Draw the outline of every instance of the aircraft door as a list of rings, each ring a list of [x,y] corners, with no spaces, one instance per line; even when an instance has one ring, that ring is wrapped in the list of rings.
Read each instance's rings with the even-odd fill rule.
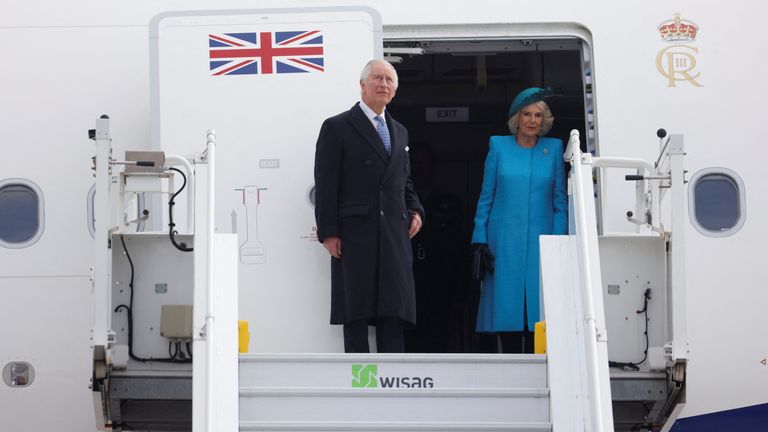
[[[152,128],[153,148],[187,156],[202,146],[207,129],[215,129],[217,140],[215,224],[217,231],[239,233],[239,282],[240,318],[249,321],[252,352],[335,352],[342,348],[340,329],[329,326],[330,296],[330,269],[328,255],[317,241],[314,217],[313,169],[316,138],[323,120],[348,109],[359,99],[359,76],[362,68],[369,59],[382,57],[381,21],[376,11],[368,8],[333,8],[172,13],[159,15],[152,23]],[[178,199],[174,210],[182,213],[186,205]],[[186,226],[178,226],[179,232],[189,231]]]

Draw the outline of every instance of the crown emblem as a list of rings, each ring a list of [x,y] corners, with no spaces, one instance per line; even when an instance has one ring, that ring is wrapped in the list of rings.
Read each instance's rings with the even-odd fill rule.
[[[698,26],[694,23],[690,21],[682,19],[680,13],[675,13],[673,20],[664,22],[657,28],[663,40],[668,42],[687,41],[691,41],[695,40],[698,30]]]

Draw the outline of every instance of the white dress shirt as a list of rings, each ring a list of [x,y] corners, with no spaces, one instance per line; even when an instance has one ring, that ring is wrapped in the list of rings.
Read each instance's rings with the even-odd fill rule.
[[[379,114],[376,113],[362,101],[360,101],[359,104],[360,107],[366,115],[374,128],[377,129],[377,124],[375,119]],[[387,124],[385,115],[386,111],[384,111],[380,116],[386,126]]]

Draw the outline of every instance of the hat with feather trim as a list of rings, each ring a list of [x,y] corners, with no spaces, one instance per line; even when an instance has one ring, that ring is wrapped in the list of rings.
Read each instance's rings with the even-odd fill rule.
[[[537,87],[532,87],[523,90],[517,94],[510,106],[508,113],[508,117],[512,117],[517,112],[524,107],[536,102],[541,101],[554,94],[554,89],[550,87],[541,88]]]

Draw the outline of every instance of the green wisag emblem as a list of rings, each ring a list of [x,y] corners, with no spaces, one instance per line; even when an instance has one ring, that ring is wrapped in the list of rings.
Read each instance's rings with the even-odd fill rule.
[[[352,388],[378,388],[378,378],[377,380],[378,365],[374,364],[352,364]]]

